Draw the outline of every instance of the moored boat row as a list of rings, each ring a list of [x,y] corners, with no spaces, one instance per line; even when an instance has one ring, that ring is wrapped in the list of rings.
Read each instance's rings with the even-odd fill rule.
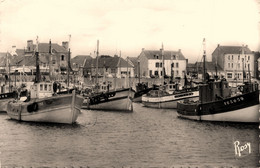
[[[15,93],[9,93],[0,95],[0,103],[3,108],[5,103],[7,113],[11,119],[22,121],[44,122],[48,122],[72,124],[76,121],[81,109],[109,111],[122,111],[133,112],[133,102],[141,102],[145,107],[158,108],[177,109],[178,117],[195,120],[216,121],[239,122],[259,122],[259,97],[258,84],[250,81],[244,82],[237,92],[233,92],[225,79],[220,80],[207,78],[206,72],[204,72],[204,82],[197,85],[192,84],[192,81],[188,82],[185,75],[185,85],[181,87],[180,82],[176,82],[170,81],[167,85],[163,80],[163,85],[156,87],[148,87],[148,83],[138,83],[135,90],[131,88],[111,89],[110,83],[104,80],[101,84],[97,83],[92,87],[76,92],[76,90],[61,92],[57,92],[57,82],[51,82],[41,81],[37,71],[35,83],[31,87],[29,93],[26,94],[26,100],[14,98]],[[36,67],[39,66],[37,62],[38,52],[35,52],[36,62]],[[204,59],[205,57],[205,49],[204,51]],[[98,56],[98,49],[97,51],[97,58]]]

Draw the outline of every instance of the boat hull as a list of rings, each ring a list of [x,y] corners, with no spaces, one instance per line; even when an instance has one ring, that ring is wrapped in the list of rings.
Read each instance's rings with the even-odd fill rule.
[[[183,118],[195,120],[212,121],[220,121],[235,122],[239,122],[258,123],[259,121],[259,95],[258,91],[257,91],[249,93],[240,95],[239,95],[219,101],[206,103],[205,104],[197,103],[190,103],[190,104],[182,102],[178,102],[178,106],[177,110],[178,116]]]
[[[11,119],[22,121],[38,122],[42,122],[61,123],[70,124],[74,123],[77,119],[79,113],[83,102],[83,97],[76,95],[74,91],[73,94],[64,95],[45,98],[33,100],[28,102],[21,102],[19,101],[9,102],[7,106],[7,113]]]
[[[83,103],[82,108],[85,109],[94,110],[113,111],[125,111],[132,112],[133,110],[132,100],[134,95],[134,94],[133,90],[128,89],[112,92],[111,93],[115,94],[111,97],[107,97],[107,99],[104,99],[102,98],[97,102],[94,103],[90,101],[91,97],[86,97]]]
[[[189,92],[177,94],[173,94],[165,96],[157,97],[151,97],[144,95],[142,98],[142,103],[145,107],[158,108],[172,109],[176,109],[177,107],[177,102],[181,100],[188,99],[190,99],[197,100],[199,96],[199,92],[197,91],[192,91],[194,92]]]
[[[0,112],[6,112],[7,110],[7,106],[8,102],[12,100],[12,98],[8,98],[10,99],[6,99],[0,100]]]

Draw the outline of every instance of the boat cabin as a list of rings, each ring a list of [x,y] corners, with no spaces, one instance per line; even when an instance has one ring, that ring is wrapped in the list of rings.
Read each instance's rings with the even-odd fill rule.
[[[96,88],[93,90],[97,90],[95,91],[99,93],[105,92],[109,92],[112,85],[112,83],[108,81],[109,82],[103,82],[94,86]]]
[[[164,90],[151,90],[151,91],[147,93],[147,96],[152,97],[163,97],[161,96],[171,95],[169,93]]]
[[[223,79],[219,81],[209,81],[205,84],[200,85],[199,88],[199,100],[202,102],[207,102],[216,101],[221,99],[225,99],[226,98],[231,97],[232,91],[231,93],[231,88],[228,83],[225,79]]]
[[[166,92],[170,93],[171,94],[175,93],[174,92],[182,89],[180,85],[181,84],[175,83],[169,83],[171,84],[167,84],[165,88]]]
[[[49,82],[38,82],[40,83],[35,83],[31,86],[30,93],[31,98],[38,98],[51,97],[53,95],[54,91],[55,87],[54,89],[54,84]]]

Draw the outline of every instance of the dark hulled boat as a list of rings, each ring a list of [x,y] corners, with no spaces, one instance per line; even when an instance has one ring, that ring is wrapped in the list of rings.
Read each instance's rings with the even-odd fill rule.
[[[199,101],[194,102],[190,101],[181,101],[177,103],[177,112],[179,117],[196,120],[215,121],[240,122],[259,122],[259,98],[258,83],[253,83],[245,82],[240,92],[235,93],[231,95],[231,89],[228,85],[228,83],[225,79],[220,81],[211,81],[206,84],[201,85],[199,89]]]
[[[219,80],[209,79],[209,75],[206,73],[205,64],[206,53],[205,44],[205,39],[203,40],[204,46],[204,55],[203,53],[204,61],[204,84],[199,85],[199,101],[193,101],[188,100],[184,101],[177,102],[177,112],[179,117],[196,120],[213,121],[241,122],[248,122],[250,123],[259,122],[259,96],[258,83],[256,82],[253,83],[249,81],[247,82],[243,82],[243,86],[240,86],[239,90],[232,91],[232,90],[228,83],[225,79]]]

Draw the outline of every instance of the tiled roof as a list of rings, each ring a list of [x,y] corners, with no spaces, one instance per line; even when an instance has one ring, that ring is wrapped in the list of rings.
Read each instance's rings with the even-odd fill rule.
[[[167,60],[171,60],[171,56],[173,56],[173,60],[177,60],[175,59],[181,60],[185,60],[185,58],[183,54],[182,55],[181,51],[165,51],[164,49],[164,59]],[[162,54],[160,53],[163,53],[159,50],[145,50],[143,51],[142,51],[147,58],[150,59],[157,59],[157,55],[158,57],[158,59],[162,59]]]
[[[82,66],[83,66],[83,65],[85,61],[85,59],[92,59],[92,57],[88,55],[78,55],[76,56],[71,59],[71,64],[73,68],[75,65]]]
[[[25,50],[23,49],[16,49],[16,52],[18,56],[23,56],[25,54]]]
[[[48,43],[39,43],[38,46],[38,51],[41,53],[49,53],[50,44]],[[60,44],[54,43],[52,43],[51,46],[52,50],[56,50],[54,51],[63,53],[68,52],[64,47],[59,45]],[[33,47],[33,49],[36,49],[36,44],[34,44]]]
[[[49,53],[49,43],[40,43],[38,44],[39,50],[40,54],[41,52],[48,53]],[[61,46],[56,43],[52,43],[51,46],[51,48],[55,50],[57,52],[68,52],[65,48]]]
[[[100,56],[98,59],[98,65],[99,69],[101,67],[111,68],[124,67],[134,67],[131,64],[127,63],[127,61],[122,58],[115,56],[116,57],[106,56]],[[96,58],[92,59],[87,59],[84,66],[86,68],[96,67]]]
[[[128,57],[128,59],[132,62],[135,67],[139,66],[138,65],[138,57]]]
[[[242,54],[242,46],[218,46],[214,51],[213,53],[216,52],[216,54],[220,54],[218,55],[225,54]],[[253,52],[246,46],[244,46],[244,53],[247,54],[252,54]]]

